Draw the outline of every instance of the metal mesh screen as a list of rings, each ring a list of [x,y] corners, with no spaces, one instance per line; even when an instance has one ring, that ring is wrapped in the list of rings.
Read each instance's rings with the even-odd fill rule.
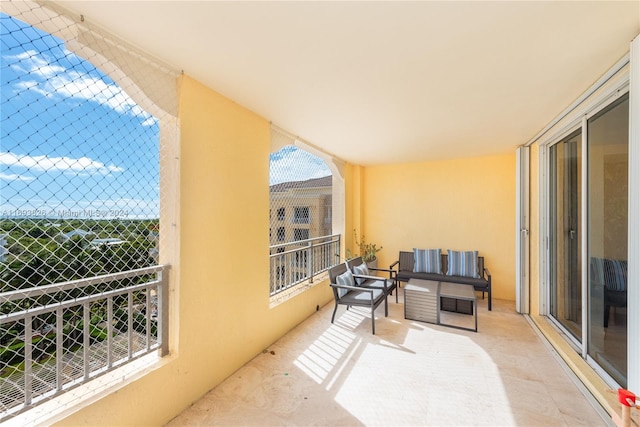
[[[21,15],[0,13],[1,144],[0,157],[0,420],[62,391],[159,346],[163,303],[159,303],[162,267],[157,267],[160,254],[160,166],[163,162],[160,133],[161,117],[148,114],[135,99],[150,99],[134,83],[125,90],[102,70],[126,65],[132,55],[117,47],[87,56],[76,55],[67,48],[74,43],[84,53],[93,52],[77,40],[68,43],[38,28],[53,28],[63,34],[93,35],[93,44],[106,43],[78,23],[43,9],[28,9]],[[34,15],[42,20],[34,23]]]
[[[325,270],[335,263],[336,256],[339,252],[339,236],[332,236],[332,177],[329,169],[322,159],[292,145],[287,145],[270,155],[270,210],[271,272],[271,295],[275,294],[305,280],[312,280],[314,275]],[[274,131],[276,138],[286,138],[286,135]]]
[[[36,286],[148,266],[156,262],[159,209],[159,144],[157,119],[140,109],[129,95],[91,63],[66,50],[62,41],[12,17],[1,15],[2,23],[2,88],[1,173],[0,180],[3,245],[3,261],[0,265],[3,290]]]

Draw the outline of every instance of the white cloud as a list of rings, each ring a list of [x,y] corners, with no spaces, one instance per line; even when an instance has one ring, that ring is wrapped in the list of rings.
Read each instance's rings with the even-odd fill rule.
[[[0,171],[0,180],[15,181],[23,181],[27,182],[29,181],[33,181],[35,178],[27,176],[15,174],[9,174],[1,173]]]
[[[331,172],[323,160],[301,149],[292,146],[288,146],[273,154],[270,161],[270,185],[286,182],[295,181],[301,181],[310,179],[323,177],[331,175]]]
[[[36,170],[48,172],[51,171],[69,171],[79,173],[97,174],[108,175],[114,172],[122,172],[124,168],[113,165],[106,165],[101,162],[85,157],[75,159],[67,157],[33,156],[24,155],[8,152],[0,153],[0,165],[10,166],[8,167],[16,166],[23,167],[32,170]]]
[[[152,116],[140,108],[132,98],[118,86],[114,84],[109,84],[102,80],[89,74],[67,69],[59,65],[52,64],[47,56],[30,49],[22,54],[4,57],[14,63],[10,66],[33,79],[20,81],[15,86],[19,91],[30,90],[38,93],[46,97],[56,97],[85,100],[105,106],[121,114],[126,114],[142,118],[144,127],[156,123]]]

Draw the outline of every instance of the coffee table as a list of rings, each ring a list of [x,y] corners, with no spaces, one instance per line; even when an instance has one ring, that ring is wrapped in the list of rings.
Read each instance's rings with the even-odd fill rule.
[[[412,279],[405,285],[404,292],[404,313],[406,319],[415,320],[437,324],[439,321],[439,299],[438,294],[440,282],[427,280],[417,279]]]
[[[411,278],[408,282],[404,289],[404,315],[405,319],[414,320],[442,325],[455,328],[477,332],[477,301],[473,285],[443,282]],[[449,323],[443,322],[443,312],[448,312],[451,310],[443,309],[443,298],[453,302],[456,308],[458,301],[466,301],[471,302],[471,310],[474,317],[474,328],[469,328]],[[456,314],[465,313],[463,311],[452,310]]]
[[[475,324],[474,328],[468,328],[456,325],[448,324],[443,323],[441,314],[439,311],[438,316],[439,324],[466,330],[477,332],[477,301],[473,285],[455,283],[441,282],[440,284],[438,296],[438,306],[440,309],[442,298],[449,298],[456,301],[470,301],[473,306],[472,310]]]

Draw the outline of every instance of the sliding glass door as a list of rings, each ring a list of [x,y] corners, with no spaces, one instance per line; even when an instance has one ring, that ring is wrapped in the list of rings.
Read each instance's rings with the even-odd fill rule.
[[[627,259],[628,215],[629,101],[628,94],[588,120],[587,126],[588,144],[588,236],[589,276],[589,304],[588,355],[621,386],[626,387],[627,379]]]
[[[627,268],[629,181],[629,95],[624,95],[582,120],[577,130],[548,147],[548,186],[547,190],[548,212],[548,262],[549,286],[548,290],[549,316],[563,329],[580,352],[601,374],[612,385],[627,386]]]
[[[549,171],[549,199],[550,213],[549,236],[550,270],[550,315],[554,318],[578,341],[582,341],[582,304],[581,259],[580,255],[581,247],[581,170],[582,166],[581,145],[582,132],[579,130],[550,148],[549,153],[550,164]]]

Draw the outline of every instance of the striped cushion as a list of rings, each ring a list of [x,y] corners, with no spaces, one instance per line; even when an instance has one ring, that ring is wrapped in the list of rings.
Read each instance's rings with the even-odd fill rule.
[[[353,268],[353,274],[358,275],[365,275],[363,276],[369,275],[369,271],[367,266],[365,262]],[[357,284],[361,284],[367,279],[359,278],[355,278],[355,280]]]
[[[478,273],[478,251],[463,251],[465,252],[448,250],[448,268],[447,275],[454,276],[460,276],[478,278],[480,277]]]
[[[592,257],[590,263],[590,271],[592,284],[593,283],[597,285],[603,286],[605,281],[604,278],[604,267],[605,259],[596,257]]]
[[[352,272],[348,270],[346,272],[336,277],[336,284],[340,286],[355,286],[354,278]],[[345,295],[350,290],[338,288],[338,295],[341,297]]]
[[[441,273],[441,253],[440,249],[427,249],[423,250],[414,248],[414,265],[413,272],[436,273]]]
[[[604,258],[592,257],[591,259],[590,266],[591,282],[597,285],[604,286],[610,291],[626,291],[627,287],[627,260],[613,260]]]
[[[605,260],[604,267],[604,282],[607,289],[611,291],[627,291],[627,260]]]

